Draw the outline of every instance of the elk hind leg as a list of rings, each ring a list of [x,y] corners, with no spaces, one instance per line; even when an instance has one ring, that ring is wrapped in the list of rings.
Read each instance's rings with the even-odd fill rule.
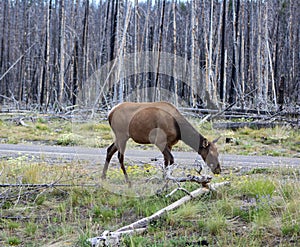
[[[124,155],[126,147],[126,143],[128,139],[129,138],[123,138],[123,140],[118,143],[118,157],[120,164],[122,170],[125,177],[125,181],[130,185],[128,186],[131,186],[126,169],[124,165]],[[120,139],[122,139],[121,137]]]
[[[164,158],[164,163],[163,178],[166,178],[166,169],[168,166],[173,164],[174,163],[174,159],[172,154],[171,153],[170,149],[168,147],[164,147],[166,148],[162,151]]]
[[[106,178],[106,175],[109,164],[112,157],[117,150],[118,150],[115,144],[116,143],[112,143],[107,149],[107,152],[106,159],[102,174],[101,178],[104,179]]]
[[[130,183],[128,175],[126,169],[124,165],[124,153],[121,153],[119,150],[118,155],[118,157],[120,164],[122,170],[125,177],[126,184],[127,183],[128,183],[130,187],[131,185],[131,183]]]

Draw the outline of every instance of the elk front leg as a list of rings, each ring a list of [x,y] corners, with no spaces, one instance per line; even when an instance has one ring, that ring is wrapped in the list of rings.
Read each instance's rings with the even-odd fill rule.
[[[168,166],[173,164],[174,162],[174,158],[172,154],[171,153],[170,149],[167,147],[165,147],[165,148],[162,153],[163,153],[164,159],[164,164],[166,169]]]

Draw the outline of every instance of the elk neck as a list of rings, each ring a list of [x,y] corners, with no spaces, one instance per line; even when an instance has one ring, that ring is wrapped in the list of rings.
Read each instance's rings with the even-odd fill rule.
[[[204,150],[203,144],[203,140],[206,138],[200,134],[186,119],[182,117],[183,118],[176,119],[177,127],[177,132],[180,140],[181,140],[186,144],[192,148],[194,150],[200,154],[203,148]]]

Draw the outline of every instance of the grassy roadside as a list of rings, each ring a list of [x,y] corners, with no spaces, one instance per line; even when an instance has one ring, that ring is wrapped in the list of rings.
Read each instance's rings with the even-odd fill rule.
[[[107,147],[112,141],[112,134],[107,121],[93,120],[86,122],[82,122],[53,118],[48,119],[42,115],[34,116],[34,121],[29,120],[25,123],[29,125],[28,127],[17,125],[12,121],[9,121],[10,116],[0,116],[0,143],[38,143],[52,145],[73,146],[78,145],[92,147]],[[198,119],[190,119],[190,122],[205,136],[211,140],[220,136],[222,137],[218,143],[219,151],[223,153],[251,155],[264,155],[277,156],[300,157],[300,130],[292,128],[288,126],[284,126],[267,129],[258,129],[243,128],[236,131],[226,130],[214,130],[211,123],[200,124]],[[148,145],[140,145],[133,142],[129,141],[127,146],[139,149],[147,149],[152,147]],[[180,141],[173,149],[184,151],[191,149]]]
[[[17,158],[0,158],[0,184],[47,184],[55,183],[69,185],[61,187],[51,187],[29,188],[25,186],[15,187],[0,187],[0,246],[76,246],[80,247],[87,246],[85,239],[101,234],[105,230],[114,230],[143,217],[148,216],[184,195],[179,192],[170,198],[155,195],[151,189],[160,185],[146,182],[148,178],[158,175],[156,165],[135,163],[127,164],[127,170],[133,182],[133,189],[129,190],[123,182],[123,175],[118,167],[110,166],[108,183],[104,183],[100,180],[101,168],[86,163],[63,163],[53,166],[46,160],[36,160],[25,155]],[[196,246],[207,243],[211,246],[300,246],[300,171],[287,168],[273,169],[257,169],[241,173],[233,169],[225,170],[222,175],[213,178],[213,182],[228,180],[232,186],[220,189],[220,193],[216,195],[211,194],[192,201],[166,215],[162,219],[152,222],[147,232],[141,235],[123,237],[121,246]],[[30,127],[19,126],[10,121],[0,119],[0,140],[4,143],[25,143],[29,142],[60,145],[77,145],[97,147],[107,147],[111,141],[111,131],[106,122],[91,121],[87,124],[58,119],[45,120],[43,116],[36,118],[34,122],[26,121]],[[191,119],[192,124],[197,127],[201,133],[211,139],[221,136],[223,140],[218,144],[221,153],[226,153],[299,157],[300,149],[300,131],[287,127],[259,130],[245,128],[234,132],[213,130],[209,122],[200,126],[198,121]],[[196,184],[185,183],[185,188],[191,191],[197,188]],[[129,146],[139,149],[153,148],[134,144],[130,141]],[[184,144],[179,143],[176,150],[189,150]],[[282,164],[284,168],[289,164]]]

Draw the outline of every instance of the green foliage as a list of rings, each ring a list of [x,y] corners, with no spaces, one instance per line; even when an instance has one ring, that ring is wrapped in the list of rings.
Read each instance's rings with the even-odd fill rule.
[[[66,133],[68,134],[63,134],[58,138],[57,143],[58,145],[67,146],[71,146],[80,145],[80,136],[77,135],[72,133]]]
[[[177,210],[173,212],[169,213],[168,218],[169,224],[174,225],[181,224],[181,225],[191,220],[198,218],[199,215],[205,210],[207,210],[205,204],[200,201],[201,202],[193,203],[188,203],[184,205]]]
[[[224,215],[217,212],[213,212],[215,213],[210,216],[205,223],[205,226],[209,233],[213,235],[217,235],[221,233],[222,231],[226,231],[226,219]]]
[[[43,204],[47,199],[48,198],[44,195],[41,195],[37,197],[35,201],[36,205],[40,205],[39,206]]]
[[[243,194],[254,197],[268,196],[272,196],[276,188],[276,184],[275,184],[274,180],[263,178],[265,177],[260,177],[256,179],[250,178],[252,179],[245,179],[245,180],[240,186],[240,190]]]
[[[0,246],[37,246],[37,238],[40,245],[47,245],[55,239],[69,239],[69,246],[89,246],[85,240],[106,230],[113,230],[141,218],[152,214],[185,195],[183,192],[177,192],[170,198],[148,194],[153,185],[143,182],[149,178],[159,175],[157,167],[152,164],[126,164],[127,170],[133,183],[133,188],[127,188],[122,171],[117,167],[111,166],[108,171],[107,184],[100,180],[101,169],[97,166],[90,166],[80,162],[64,163],[55,166],[44,161],[37,162],[35,158],[27,155],[21,155],[15,158],[10,157],[2,158],[0,162],[0,183],[50,183],[54,181],[71,185],[95,184],[95,187],[63,187],[32,190],[23,197],[24,188],[11,189],[7,194],[5,189],[0,191],[0,195],[14,195],[13,199],[2,199],[0,212],[3,217],[0,221]],[[231,181],[231,187],[218,190],[218,194],[210,194],[191,201],[151,223],[148,231],[142,235],[124,236],[122,240],[122,246],[198,246],[203,239],[213,246],[251,246],[271,245],[280,238],[281,246],[289,246],[289,239],[300,241],[299,230],[300,214],[299,210],[300,196],[299,171],[294,169],[255,168],[247,172],[240,171],[236,173],[235,169],[229,170],[225,166],[223,175],[213,177],[213,182]],[[0,139],[8,141],[21,142],[25,140],[36,140],[48,143],[58,143],[62,145],[107,146],[112,140],[110,126],[105,122],[80,123],[60,120],[46,121],[42,117],[32,124],[32,129],[21,126],[8,126],[6,121],[0,121],[1,128]],[[226,131],[219,133],[224,137],[232,137],[233,141],[226,144],[221,140],[218,145],[220,152],[252,154],[275,154],[283,152],[291,157],[299,155],[300,132],[283,126],[272,129],[258,130],[245,128],[237,131]],[[195,120],[195,124],[203,134],[211,139],[217,137],[216,131],[212,129],[211,122],[198,126]],[[183,186],[190,191],[196,189],[199,185],[187,183]],[[129,146],[139,149],[152,148],[148,146],[137,145],[130,141]],[[179,150],[188,150],[182,143],[173,148]],[[110,184],[119,185],[111,189]],[[136,189],[140,189],[140,194],[136,195]],[[121,194],[120,189],[124,190]]]
[[[19,141],[16,137],[12,136],[10,136],[9,138],[8,136],[7,143],[10,144],[18,144],[19,142]]]
[[[210,195],[189,202],[159,219],[151,222],[148,231],[143,235],[123,236],[122,241],[122,246],[193,246],[202,241],[202,236],[208,237],[204,240],[213,245],[222,244],[222,246],[242,246],[245,241],[251,246],[255,246],[259,243],[284,236],[288,237],[299,238],[299,225],[300,219],[298,207],[300,195],[298,174],[290,170],[255,169],[243,175],[234,174],[233,170],[222,176],[214,177],[215,182],[231,180],[232,184],[230,188],[220,189],[217,196]],[[0,222],[0,228],[4,229],[2,235],[5,241],[0,244],[8,245],[8,235],[12,245],[17,245],[19,239],[23,239],[28,245],[32,244],[43,235],[41,242],[46,243],[52,241],[47,236],[58,239],[64,236],[75,235],[73,242],[77,246],[87,246],[86,239],[108,229],[115,229],[123,225],[152,214],[185,195],[182,191],[169,198],[155,196],[133,197],[120,195],[99,187],[71,187],[58,190],[49,190],[47,193],[32,195],[25,200],[21,197],[17,205],[2,208],[2,214],[9,215],[13,212],[29,218],[29,221],[7,220]],[[44,174],[48,174],[52,180],[63,174],[62,180],[67,179],[71,184],[75,182],[79,183],[86,182],[88,178],[84,164],[63,165],[54,167],[43,164],[37,164],[30,162],[30,157],[23,157],[7,160],[8,166],[0,162],[4,174],[11,174],[5,177],[9,179],[16,179],[11,175],[17,173],[32,174],[35,181],[39,183],[46,182]],[[137,166],[132,165],[131,172],[136,178],[145,176],[144,169],[155,169],[148,165]],[[197,189],[197,185],[187,183],[185,188],[189,190]],[[92,182],[98,181],[98,173],[94,177],[88,177]],[[263,234],[262,229],[273,234]],[[31,210],[23,210],[25,204]],[[31,172],[39,169],[41,172]],[[12,236],[19,236],[15,240]],[[281,183],[283,178],[286,183]],[[238,234],[241,230],[244,234]]]
[[[77,247],[89,247],[91,246],[89,242],[86,240],[91,237],[90,236],[84,233],[80,234],[80,235],[76,244]]]
[[[37,127],[35,128],[41,131],[48,131],[49,129],[49,128],[46,124],[42,123],[37,123],[35,127]]]
[[[16,236],[11,236],[13,237],[8,237],[6,241],[6,243],[10,245],[11,246],[16,246],[20,244],[21,244],[21,240]]]
[[[88,131],[97,132],[110,132],[111,130],[109,125],[105,123],[91,122],[87,123],[85,123],[80,126],[79,128],[80,130],[90,132]],[[74,124],[73,126],[75,127]]]
[[[300,217],[299,204],[299,197],[296,199],[293,198],[289,203],[287,203],[284,213],[283,211],[282,222],[282,228],[281,228],[283,235],[288,236],[294,236],[292,235],[300,236]]]
[[[248,173],[247,171],[247,174],[268,174],[272,172],[273,171],[269,168],[261,167],[257,167],[259,168],[255,168],[251,169]]]
[[[222,136],[231,138],[234,140],[230,143],[229,143],[223,147],[223,152],[229,153],[248,154],[264,155],[279,156],[293,156],[298,157],[300,148],[298,143],[296,140],[299,140],[300,136],[300,131],[296,129],[293,129],[288,126],[277,126],[273,128],[264,129],[260,129],[242,128],[235,131],[224,131]]]
[[[114,218],[119,216],[118,210],[110,208],[111,207],[100,206],[96,206],[92,209],[93,213],[93,219],[96,221],[104,222],[108,222],[112,220]]]
[[[38,225],[36,223],[32,222],[29,222],[25,224],[25,230],[24,228],[25,233],[29,236],[34,236],[38,229]]]
[[[135,164],[136,165],[130,165],[126,164],[126,169],[128,176],[132,179],[134,179],[142,176],[145,177],[150,177],[156,174],[157,172],[157,168],[152,165],[148,164],[139,165]],[[124,179],[124,175],[121,169],[122,168],[113,168],[113,167],[108,170],[107,175],[109,179],[116,181],[116,182],[121,180],[122,182]]]
[[[9,220],[5,223],[7,223],[8,230],[9,229],[11,230],[16,229],[20,227],[20,223]]]
[[[151,242],[150,240],[144,237],[140,236],[133,235],[135,236],[124,236],[121,240],[122,246],[139,247],[150,246]]]
[[[41,117],[38,117],[36,121],[37,123],[44,124],[48,123],[49,122],[45,119]]]

